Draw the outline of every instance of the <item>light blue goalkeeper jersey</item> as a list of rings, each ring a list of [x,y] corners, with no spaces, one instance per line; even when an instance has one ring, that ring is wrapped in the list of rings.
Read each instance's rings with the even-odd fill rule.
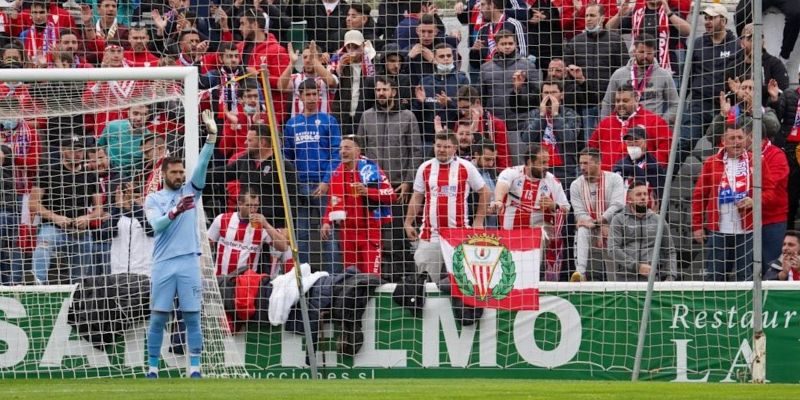
[[[198,163],[193,172],[189,181],[177,190],[166,188],[147,196],[145,203],[146,216],[155,233],[155,240],[153,262],[158,263],[179,256],[190,254],[200,254],[200,247],[197,224],[197,207],[178,215],[174,220],[169,220],[168,213],[184,195],[194,195],[195,202],[199,201],[200,196],[205,185],[207,166],[212,156],[214,145],[206,143],[200,153]]]

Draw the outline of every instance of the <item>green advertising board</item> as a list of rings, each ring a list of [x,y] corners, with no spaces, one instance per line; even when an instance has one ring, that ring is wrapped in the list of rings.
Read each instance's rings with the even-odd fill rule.
[[[370,304],[363,319],[364,345],[355,358],[336,354],[336,332],[329,324],[321,331],[318,352],[319,375],[331,379],[369,379],[389,377],[516,378],[630,380],[645,293],[644,284],[541,284],[540,311],[514,312],[488,309],[477,324],[463,327],[455,320],[449,297],[441,295],[431,285],[423,316],[415,318],[391,301],[392,284],[383,286]],[[748,380],[753,353],[752,298],[749,284],[674,283],[657,285],[642,363],[641,380],[728,382]],[[66,321],[73,288],[69,286],[0,289],[0,378],[31,377],[129,376],[141,372],[145,362],[145,326],[124,333],[124,339],[99,349],[79,337]],[[305,365],[304,337],[269,325],[258,325],[224,339],[224,361],[230,364],[243,364],[251,377],[275,379],[308,379],[310,371]],[[800,350],[800,284],[766,282],[764,286],[764,320],[767,343],[767,379],[772,382],[798,383],[796,360]],[[185,360],[170,353],[166,344],[163,353],[167,369],[177,374]]]

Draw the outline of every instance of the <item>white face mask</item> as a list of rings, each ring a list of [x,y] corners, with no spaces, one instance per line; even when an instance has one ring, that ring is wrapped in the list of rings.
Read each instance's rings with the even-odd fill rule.
[[[627,149],[628,154],[632,160],[637,160],[642,157],[643,153],[643,151],[641,147],[637,146],[628,146]]]
[[[601,26],[599,25],[596,26],[591,28],[587,26],[585,29],[586,32],[591,33],[595,33],[601,30]]]
[[[255,114],[258,110],[258,109],[256,106],[244,105],[243,110],[247,115],[251,115]]]
[[[448,73],[453,71],[455,67],[454,63],[449,63],[451,64],[437,64],[437,71],[440,73]]]

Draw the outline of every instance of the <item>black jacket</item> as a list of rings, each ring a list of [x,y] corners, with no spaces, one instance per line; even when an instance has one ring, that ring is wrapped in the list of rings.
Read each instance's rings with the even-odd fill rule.
[[[564,59],[566,65],[574,64],[582,68],[586,81],[586,100],[589,105],[599,105],[606,90],[612,74],[618,69],[627,64],[629,58],[627,47],[618,33],[606,30],[602,30],[596,33],[583,32],[577,35],[565,46]]]
[[[340,2],[329,15],[321,0],[314,1],[306,1],[304,5],[298,1],[292,8],[292,18],[294,21],[305,20],[307,23],[305,31],[308,40],[313,40],[323,51],[332,54],[343,46],[339,42],[339,36],[341,31],[346,30],[346,18],[349,7],[345,2]]]
[[[727,31],[727,37],[719,44],[714,44],[710,35],[706,34],[695,39],[695,45],[692,60],[690,80],[689,86],[693,101],[700,101],[713,103],[715,111],[717,110],[719,93],[726,90],[726,78],[735,75],[735,67],[736,53],[739,48],[737,38],[731,31]]]

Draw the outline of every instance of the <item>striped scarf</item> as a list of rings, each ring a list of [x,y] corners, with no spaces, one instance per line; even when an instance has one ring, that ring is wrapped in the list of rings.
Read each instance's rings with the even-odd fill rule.
[[[588,180],[585,175],[582,184],[582,198],[587,211],[591,218],[595,221],[601,221],[603,213],[606,208],[605,195],[605,171],[601,170],[597,185],[596,197],[594,205],[591,199],[591,193]],[[598,235],[597,242],[597,247],[605,248],[605,239],[600,235]]]
[[[662,6],[657,10],[658,25],[657,29],[658,45],[657,59],[660,66],[671,73],[672,71],[669,50],[670,31],[669,18],[665,12],[665,8]],[[635,39],[640,35],[645,16],[646,6],[643,6],[636,9],[632,16],[632,35]]]

